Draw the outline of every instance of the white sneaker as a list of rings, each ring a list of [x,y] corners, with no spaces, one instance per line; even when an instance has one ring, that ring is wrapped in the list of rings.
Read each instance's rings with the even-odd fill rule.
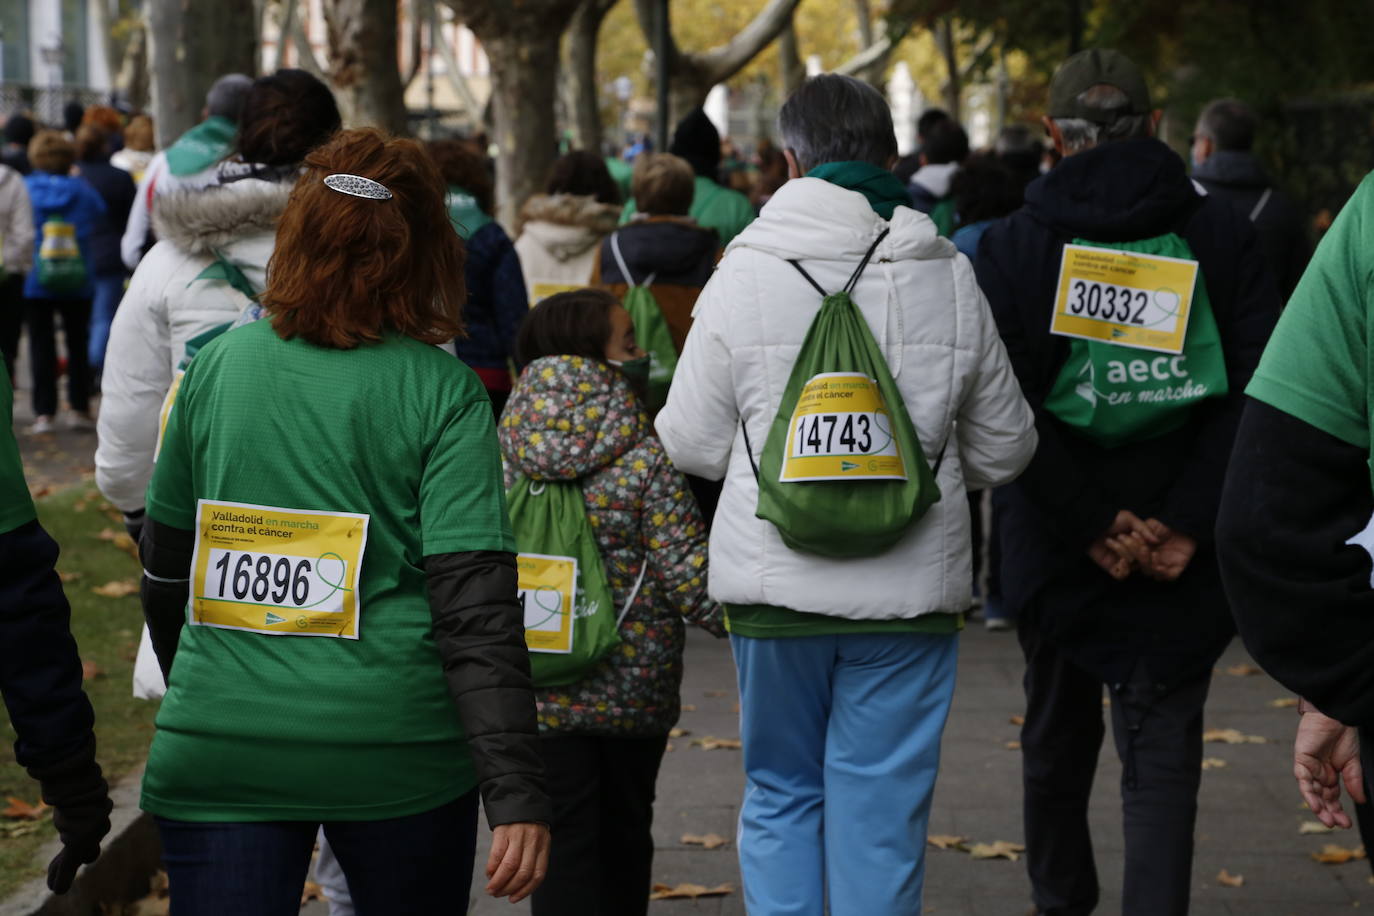
[[[94,420],[87,413],[72,411],[64,415],[63,423],[65,429],[77,431],[92,431],[96,428]]]
[[[33,435],[39,435],[52,433],[55,428],[54,420],[52,416],[48,415],[39,415],[29,429],[29,433]]]

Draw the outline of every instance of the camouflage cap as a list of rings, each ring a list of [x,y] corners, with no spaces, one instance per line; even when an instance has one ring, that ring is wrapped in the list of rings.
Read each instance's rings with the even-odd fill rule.
[[[1078,118],[1101,124],[1112,123],[1118,116],[1147,114],[1151,111],[1150,96],[1143,74],[1133,61],[1116,50],[1095,48],[1081,51],[1070,57],[1058,67],[1051,81],[1049,103],[1047,113],[1050,118]],[[1126,109],[1107,110],[1087,107],[1079,103],[1078,96],[1092,87],[1101,84],[1111,85],[1121,90],[1130,101]]]

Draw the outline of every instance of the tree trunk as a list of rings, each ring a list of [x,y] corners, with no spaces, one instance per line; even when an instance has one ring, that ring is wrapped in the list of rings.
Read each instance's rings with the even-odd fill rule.
[[[568,58],[568,75],[571,88],[572,127],[578,148],[599,153],[602,139],[602,127],[596,69],[597,44],[600,27],[605,16],[615,4],[616,0],[582,0],[573,17],[569,29]]]
[[[205,96],[215,79],[230,73],[256,74],[257,35],[255,30],[256,16],[253,0],[146,0],[145,22],[152,87],[152,105],[159,147],[165,147],[201,120]]]
[[[115,88],[123,93],[132,111],[144,111],[149,105],[149,88],[148,55],[145,28],[140,20],[131,30],[128,42],[115,79]]]
[[[345,127],[374,126],[395,134],[408,134],[404,93],[397,54],[397,8],[395,0],[323,0],[329,52],[329,74]]]
[[[962,72],[959,66],[952,17],[947,16],[939,21],[936,31],[936,39],[947,68],[947,79],[943,87],[945,108],[956,123],[961,123]]]
[[[801,57],[794,23],[790,20],[778,37],[780,80],[783,98],[789,97],[802,83],[806,77],[806,69]]]

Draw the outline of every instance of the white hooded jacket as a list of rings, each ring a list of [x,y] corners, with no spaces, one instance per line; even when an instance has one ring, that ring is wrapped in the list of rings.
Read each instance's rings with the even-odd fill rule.
[[[240,268],[256,290],[265,287],[266,266],[273,249],[276,225],[293,185],[248,178],[200,190],[184,189],[157,195],[153,217],[159,241],[139,263],[113,321],[103,376],[96,457],[96,484],[105,497],[124,512],[141,509],[152,472],[161,407],[190,339],[216,326],[234,321],[251,302],[224,282],[195,280],[216,258],[216,252]]]
[[[937,233],[927,215],[898,206],[890,223],[876,215],[863,195],[819,179],[800,178],[783,185],[752,224],[733,240],[695,307],[695,321],[678,364],[667,406],[657,418],[657,430],[668,453],[680,470],[725,482],[710,540],[709,593],[723,604],[775,606],[848,619],[880,620],[968,610],[971,590],[970,522],[965,490],[998,486],[1013,480],[1030,460],[1037,443],[1032,412],[1023,397],[969,261]],[[787,261],[796,258],[825,290],[840,290],[882,230],[890,228],[852,294],[885,356],[931,464],[945,450],[937,479],[943,497],[890,551],[866,559],[830,559],[787,549],[773,525],[755,516],[758,490],[740,423],[746,423],[755,458],[764,444],[804,338],[819,309],[821,297]]]

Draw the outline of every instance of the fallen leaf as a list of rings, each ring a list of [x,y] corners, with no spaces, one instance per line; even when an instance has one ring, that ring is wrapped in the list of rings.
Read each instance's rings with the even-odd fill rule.
[[[675,746],[670,742],[666,746],[666,752],[675,752]]]
[[[1352,849],[1334,844],[1325,844],[1320,852],[1311,854],[1313,859],[1319,863],[1337,865],[1346,863],[1355,860],[1364,859],[1366,854],[1363,846]]]
[[[1243,744],[1250,743],[1254,744],[1267,743],[1268,739],[1261,736],[1245,734],[1235,729],[1221,729],[1213,728],[1205,731],[1203,737],[1204,742],[1235,744]]]
[[[679,727],[671,728],[668,736],[671,738],[682,737],[690,734],[690,731]]]
[[[41,821],[29,820],[17,820],[0,824],[0,835],[10,838],[15,838],[34,834],[40,831],[44,825]]]
[[[706,835],[684,834],[681,838],[681,843],[688,845],[699,845],[708,850],[712,850],[718,848],[727,844],[727,840],[717,834],[711,833]]]
[[[94,594],[110,598],[119,598],[128,596],[138,592],[138,584],[133,580],[116,580],[91,589]]]
[[[1017,726],[1023,726],[1025,721],[1024,716],[1018,715],[1012,715],[1009,720],[1009,724]]]
[[[88,507],[89,503],[86,499],[77,500],[73,505],[73,511],[78,513],[85,512]]]
[[[301,907],[313,900],[321,900],[325,899],[320,885],[314,882],[308,880],[304,883],[300,903]]]
[[[1005,742],[1004,747],[1007,750],[1021,750],[1021,742],[1012,740]]]
[[[1210,757],[1202,760],[1202,770],[1205,771],[1215,769],[1225,768],[1228,764],[1226,760],[1220,758]]]
[[[726,749],[733,749],[737,750],[742,748],[742,742],[738,739],[717,738],[708,736],[707,737],[698,739],[693,739],[691,743],[694,746],[700,746],[703,750]]]
[[[1238,677],[1245,677],[1258,675],[1262,673],[1261,669],[1254,665],[1245,663],[1229,666],[1224,670],[1227,675]]]
[[[95,535],[97,539],[108,542],[113,546],[129,554],[135,559],[139,559],[137,546],[126,532],[106,527]]]
[[[945,835],[928,835],[926,843],[940,849],[948,849],[965,850],[965,838],[961,836]]]
[[[40,801],[36,806],[12,796],[7,798],[8,806],[0,811],[0,815],[8,818],[24,820],[35,820],[43,818],[48,810],[48,806]]]
[[[91,661],[82,661],[82,680],[85,681],[93,679],[103,675],[104,671],[95,663]]]
[[[733,892],[733,885],[725,884],[712,888],[697,884],[684,883],[673,886],[658,884],[653,884],[649,900],[683,899],[696,899],[702,897],[709,897],[729,895]]]
[[[724,697],[729,695],[729,691],[723,690],[709,690],[704,692],[704,696],[714,698]]]
[[[1220,885],[1234,888],[1238,888],[1244,885],[1244,875],[1233,875],[1223,868],[1218,874],[1216,879]]]
[[[1273,708],[1280,709],[1297,707],[1299,703],[1298,699],[1294,697],[1285,697],[1270,701],[1268,705]]]
[[[66,572],[60,570],[58,574],[61,582],[66,583],[74,582],[80,580],[84,574],[79,571]]]
[[[692,704],[681,704],[681,710],[684,712],[693,712],[697,711],[696,705]]]
[[[968,850],[973,859],[983,859],[1004,858],[1014,862],[1019,860],[1019,854],[1025,851],[1025,845],[1000,840],[992,843],[977,843],[970,846]]]
[[[1324,834],[1333,832],[1335,828],[1329,827],[1318,821],[1310,821],[1305,821],[1300,825],[1299,832],[1300,835],[1319,834]]]

